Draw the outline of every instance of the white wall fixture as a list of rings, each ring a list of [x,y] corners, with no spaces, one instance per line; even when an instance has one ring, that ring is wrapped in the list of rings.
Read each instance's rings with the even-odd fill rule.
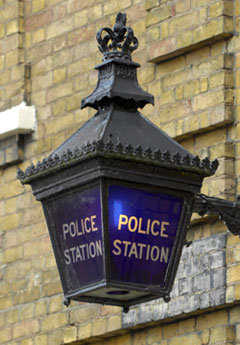
[[[2,112],[0,112],[0,140],[16,135],[23,134],[28,134],[35,130],[36,122],[36,110],[34,106],[28,106],[24,101],[22,103],[12,108]]]

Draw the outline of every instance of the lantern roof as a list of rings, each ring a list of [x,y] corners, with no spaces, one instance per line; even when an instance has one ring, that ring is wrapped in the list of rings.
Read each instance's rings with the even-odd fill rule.
[[[138,42],[131,28],[126,25],[126,14],[119,13],[112,31],[110,28],[103,28],[98,31],[97,38],[100,50],[103,54],[103,62],[95,68],[100,72],[96,88],[91,95],[82,100],[82,108],[89,106],[97,110],[96,114],[61,145],[47,158],[40,162],[27,168],[25,172],[19,169],[18,176],[22,183],[27,183],[43,174],[47,174],[83,160],[99,155],[118,159],[139,161],[143,163],[162,166],[185,171],[193,171],[205,177],[214,174],[218,166],[217,160],[210,162],[208,158],[201,160],[188,151],[141,114],[138,109],[149,103],[153,104],[153,96],[143,90],[139,85],[137,79],[137,69],[140,65],[132,62],[131,53],[138,47]]]

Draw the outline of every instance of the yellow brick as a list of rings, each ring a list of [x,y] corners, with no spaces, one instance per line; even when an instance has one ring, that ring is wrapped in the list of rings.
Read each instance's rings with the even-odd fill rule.
[[[86,90],[86,88],[90,87],[90,81],[93,88],[96,84],[97,77],[95,73],[92,75],[88,73],[83,73],[80,78],[78,78],[75,80],[74,87],[76,91],[81,91]]]
[[[74,27],[80,27],[86,25],[88,22],[88,11],[89,10],[85,9],[81,11],[80,11],[75,14],[74,15]]]
[[[93,305],[85,305],[87,306],[83,306],[77,309],[71,310],[70,313],[70,322],[72,323],[79,322],[81,323],[91,321],[96,318],[97,311],[97,307]]]
[[[25,305],[24,305],[19,308],[19,320],[22,321],[28,319],[33,318],[34,312],[34,305],[33,303],[29,303]]]
[[[194,98],[192,103],[193,111],[203,110],[216,105],[219,104],[223,103],[225,100],[225,95],[224,90],[217,90],[219,91],[214,91],[206,93],[199,95]]]
[[[0,86],[7,85],[5,84],[9,83],[10,79],[10,70],[6,70],[8,71],[5,71],[1,73],[0,74]]]
[[[150,27],[147,31],[147,42],[150,42],[155,41],[159,39],[159,28],[157,27]],[[162,34],[161,37],[162,39]]]
[[[132,339],[131,334],[126,334],[121,336],[115,337],[114,337],[108,340],[107,345],[123,345],[121,344],[128,345],[132,345]],[[164,343],[163,345],[165,345]]]
[[[17,65],[18,63],[19,54],[18,50],[13,50],[15,51],[12,51],[6,54],[5,59],[5,61],[6,67],[10,67],[14,65]],[[11,78],[14,77],[11,73]]]
[[[176,11],[177,15],[179,13],[188,12],[186,11],[190,10],[191,5],[190,0],[178,0],[176,3]]]
[[[178,37],[177,41],[177,45],[178,49],[179,49],[190,46],[192,43],[193,38],[192,33],[192,31],[187,31],[189,32],[185,32]]]
[[[223,326],[221,327],[213,328],[211,331],[211,335],[210,337],[211,343],[223,342],[224,340],[227,342],[234,341],[235,336],[233,327],[229,326],[230,327],[223,327]]]
[[[135,333],[134,334],[133,341],[133,345],[145,345],[147,342],[147,332],[145,331],[139,331]]]
[[[191,117],[185,119],[184,124],[184,133],[189,133],[197,131],[199,128],[199,117],[197,116],[192,115]]]
[[[217,158],[225,157],[229,157],[234,158],[235,152],[235,148],[233,143],[222,142],[210,148],[210,152],[211,158],[209,159],[215,159],[212,157],[219,157]]]
[[[6,56],[2,55],[0,57],[0,69],[1,71],[4,67],[5,63],[5,57]]]
[[[160,98],[160,105],[165,105],[171,103],[173,103],[174,99],[174,94],[173,90],[167,90],[169,91],[162,92]]]
[[[39,330],[40,329],[38,320],[31,320],[27,321],[24,321],[20,323],[14,325],[13,332],[13,339],[23,337],[29,335],[29,333],[33,334],[38,332]]]
[[[8,21],[10,19],[18,17],[18,4],[14,3],[14,4],[7,6],[6,6],[1,10],[0,11],[0,17],[2,20],[3,21]]]
[[[199,80],[194,80],[192,81],[191,81],[184,85],[184,96],[185,98],[193,96],[199,94],[200,91]]]
[[[211,19],[219,16],[224,15],[232,16],[233,14],[233,6],[232,2],[222,1],[223,0],[219,1],[210,6],[209,7],[208,12],[209,10],[209,18]]]
[[[60,296],[55,296],[51,297],[50,301],[49,302],[49,313],[52,313],[62,310],[63,306],[63,299],[62,295],[58,295]]]
[[[68,112],[76,109],[79,109],[81,105],[81,101],[83,98],[81,93],[79,94],[75,94],[72,96],[68,98],[67,105],[67,110]]]
[[[179,102],[170,106],[164,107],[161,112],[161,121],[167,121],[178,118],[178,117],[180,118],[182,116],[186,116],[188,115],[190,110],[188,105],[187,102]],[[159,114],[158,116],[158,122],[159,120]]]
[[[34,337],[33,342],[33,344],[43,345],[47,345],[48,343],[48,335],[46,334],[42,334],[40,335],[36,335],[38,336]]]
[[[40,289],[38,286],[25,290],[21,291],[17,293],[16,294],[13,299],[14,304],[22,304],[34,301],[40,298]],[[30,272],[28,270],[28,272],[26,274]]]
[[[216,19],[211,21],[205,25],[198,27],[197,28],[193,30],[193,42],[195,43],[203,41],[211,38],[218,35],[223,34],[223,32],[229,33],[233,30],[232,25],[232,19],[230,18],[221,16]]]
[[[230,72],[223,71],[211,76],[210,76],[209,80],[209,84],[210,88],[215,88],[220,86],[233,87],[234,85],[233,74],[234,73]]]
[[[52,113],[55,117],[56,116],[63,114],[65,111],[66,102],[65,99],[62,99],[58,100],[52,104]]]
[[[6,264],[11,262],[16,261],[22,258],[23,253],[22,249],[23,251],[22,247],[12,247],[14,248],[9,248],[3,252],[2,257],[2,262]]]
[[[217,17],[223,14],[223,1],[219,1],[213,4],[214,5],[209,6],[208,10],[209,12],[209,17],[210,19],[216,17]]]
[[[47,314],[48,304],[46,300],[39,300],[34,303],[34,314],[36,317],[40,316],[45,315]]]
[[[16,211],[16,202],[17,202],[16,198],[10,198],[12,199],[8,199],[5,203],[5,214],[12,213]]]
[[[225,40],[220,40],[222,41],[219,41],[211,45],[211,55],[212,57],[222,55],[222,52],[227,51],[227,45]]]
[[[0,316],[0,327],[4,326],[5,324],[5,313],[1,313]]]
[[[32,3],[32,10],[33,12],[37,12],[43,9],[44,9],[45,5],[45,0],[33,0]]]
[[[148,67],[142,68],[139,72],[138,76],[139,82],[139,84],[143,84],[148,83],[154,80],[155,73],[154,72],[154,67],[153,65]]]
[[[211,180],[209,184],[209,190],[210,194],[216,196],[221,196],[224,200],[224,194],[227,193],[235,193],[236,180],[235,182],[234,178],[227,178],[223,179],[221,176],[220,178],[215,180]]]
[[[91,71],[94,67],[95,63],[95,59],[93,58],[91,58],[87,57],[89,58],[84,58],[74,63],[68,65],[68,77],[71,78],[76,75],[78,74],[82,74],[82,73]]]
[[[79,325],[78,334],[78,339],[80,340],[89,338],[91,334],[91,323],[84,325]]]
[[[155,7],[159,6],[159,0],[146,0],[145,3],[145,9],[148,10]]]
[[[197,330],[202,330],[215,328],[213,327],[218,326],[224,325],[228,323],[228,312],[225,310],[221,311],[219,311],[207,314],[204,315],[199,317],[197,320]]]
[[[48,336],[48,344],[63,344],[63,331],[62,329],[58,329],[60,330],[52,331],[50,332]]]
[[[179,85],[178,88],[177,86],[175,92],[176,96],[176,100],[180,100],[183,99],[184,94],[184,90],[183,85]]]
[[[15,20],[11,21],[8,23],[7,24],[7,35],[13,34],[18,32],[18,20]]]
[[[176,32],[180,32],[190,28],[195,27],[198,25],[199,16],[197,11],[177,17],[172,20],[169,26],[169,31],[170,35],[174,35]]]
[[[32,33],[32,40],[33,44],[39,43],[40,42],[44,40],[45,40],[45,29],[43,28],[41,28],[36,31]]]
[[[146,20],[146,27],[156,24],[162,21],[167,19],[172,16],[172,11],[171,6],[167,5],[163,5],[165,6],[161,6],[147,13]]]
[[[176,122],[176,136],[181,136],[184,132],[184,128],[183,130],[184,126],[184,120],[179,120],[177,121]]]
[[[102,10],[102,4],[97,4],[99,5],[96,5],[90,8],[89,12],[89,16],[87,17],[91,20],[89,21],[95,21],[101,18],[102,18],[103,15]]]
[[[205,128],[209,127],[209,118],[208,111],[204,111],[206,112],[201,112],[199,116],[200,129],[201,128]]]
[[[54,22],[48,25],[46,31],[46,39],[50,39],[62,34],[69,31],[73,29],[74,23],[73,19],[71,17],[67,17],[57,22]]]
[[[6,342],[10,341],[12,338],[12,331],[11,327],[6,327],[8,328],[0,329],[0,336],[1,342],[5,343]]]
[[[191,344],[197,345],[201,345],[201,341],[199,336],[196,334],[189,334],[189,335],[178,337],[173,337],[173,338],[169,340],[169,345],[183,345],[181,344],[188,345],[193,345]]]
[[[0,24],[0,38],[2,38],[5,34],[5,28],[4,24]]]
[[[20,221],[22,218],[22,214],[18,213],[13,213],[15,214],[7,215],[1,218],[1,230],[8,230],[19,227]]]
[[[121,329],[122,325],[122,319],[121,315],[115,315],[108,318],[107,323],[107,332],[110,332],[115,331]]]
[[[31,33],[27,32],[25,34],[25,46],[26,48],[30,48],[32,43],[31,38],[32,37]]]
[[[218,144],[216,143],[221,143],[226,140],[226,134],[225,130],[221,130],[215,130],[214,132],[214,136],[212,132],[206,133],[202,135],[197,136],[196,139],[196,145],[195,149],[197,150],[201,150],[204,148],[212,146]]]
[[[152,328],[148,335],[148,344],[151,345],[152,345],[162,340],[162,327],[156,327]]]
[[[156,65],[156,79],[158,79],[162,77],[168,75],[166,74],[171,74],[182,69],[186,66],[185,57],[183,56],[179,56],[181,57],[176,58],[173,60],[172,60],[165,62]]]
[[[109,1],[104,3],[103,9],[104,11],[104,15],[108,15],[116,12],[119,10],[120,10],[120,3],[117,2],[112,0],[111,2],[111,0]]]
[[[51,330],[62,327],[63,326],[67,324],[68,320],[68,314],[66,313],[56,313],[58,314],[47,315],[42,321],[42,330],[45,331]]]
[[[240,284],[238,285],[236,285],[235,288],[235,298],[236,300],[240,300]]]
[[[164,22],[163,22],[160,27],[161,37],[162,39],[167,37],[169,34],[169,25],[168,21]]]
[[[182,83],[186,80],[188,80],[189,76],[189,72],[188,70],[184,70],[182,71],[176,72],[169,75],[163,77],[162,82],[163,88],[166,88],[174,86]]]
[[[236,282],[240,280],[240,265],[236,265],[236,266],[229,267],[227,273],[227,282],[230,283]]]
[[[107,324],[106,319],[99,319],[97,320],[93,320],[92,325],[92,327],[91,332],[93,336],[96,336],[101,335],[105,333],[107,328]]]
[[[54,70],[53,75],[53,82],[55,83],[59,83],[63,82],[66,78],[66,67],[64,67]]]
[[[70,327],[64,328],[63,337],[64,343],[68,343],[73,342],[77,340],[77,327],[71,326]]]
[[[208,330],[204,330],[203,333],[202,331],[200,336],[202,344],[208,344],[210,339],[210,331]]]
[[[200,8],[199,13],[199,18],[200,24],[204,24],[207,20],[207,8]]]
[[[18,309],[13,309],[9,311],[8,311],[6,315],[6,320],[7,324],[11,324],[19,322],[18,321]]]
[[[47,101],[50,102],[58,99],[59,98],[72,94],[73,86],[71,82],[66,82],[66,83],[58,85],[52,88],[47,91]]]
[[[208,79],[209,78],[205,77],[201,79],[200,82],[200,88],[201,92],[206,92],[208,89]]]

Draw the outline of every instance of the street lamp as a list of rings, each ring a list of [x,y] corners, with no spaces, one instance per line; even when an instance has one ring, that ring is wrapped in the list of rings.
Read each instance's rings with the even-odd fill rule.
[[[185,242],[186,232],[193,210],[203,213],[209,211],[210,200],[198,195],[204,178],[215,173],[218,166],[218,161],[209,162],[208,157],[201,161],[198,156],[194,156],[139,113],[137,109],[142,108],[149,103],[153,104],[153,96],[143,90],[138,84],[136,70],[140,65],[131,61],[131,54],[139,44],[131,28],[126,25],[126,15],[119,12],[113,30],[105,28],[98,31],[97,36],[100,50],[103,54],[103,62],[96,67],[99,75],[97,85],[93,93],[82,101],[82,108],[89,106],[97,110],[96,114],[47,158],[23,171],[18,170],[18,177],[23,184],[30,184],[37,200],[41,201],[46,219],[67,305],[73,300],[123,306],[125,310],[131,305],[161,297],[169,301],[183,246]]]

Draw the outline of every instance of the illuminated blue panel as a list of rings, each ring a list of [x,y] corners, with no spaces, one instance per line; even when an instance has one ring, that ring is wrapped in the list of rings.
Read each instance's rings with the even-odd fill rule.
[[[109,228],[111,259],[111,278],[115,280],[147,285],[157,285],[164,288],[164,281],[171,256],[173,247],[175,240],[183,206],[183,198],[170,195],[163,193],[156,193],[133,188],[114,185],[110,185],[108,202],[109,208]]]
[[[57,262],[63,273],[62,278],[65,282],[68,292],[81,288],[100,281],[103,279],[103,252],[101,206],[100,188],[97,186],[85,190],[76,192],[77,193],[67,195],[63,198],[54,200],[50,203],[51,210],[50,214],[54,225],[56,241],[58,246],[56,258]]]

